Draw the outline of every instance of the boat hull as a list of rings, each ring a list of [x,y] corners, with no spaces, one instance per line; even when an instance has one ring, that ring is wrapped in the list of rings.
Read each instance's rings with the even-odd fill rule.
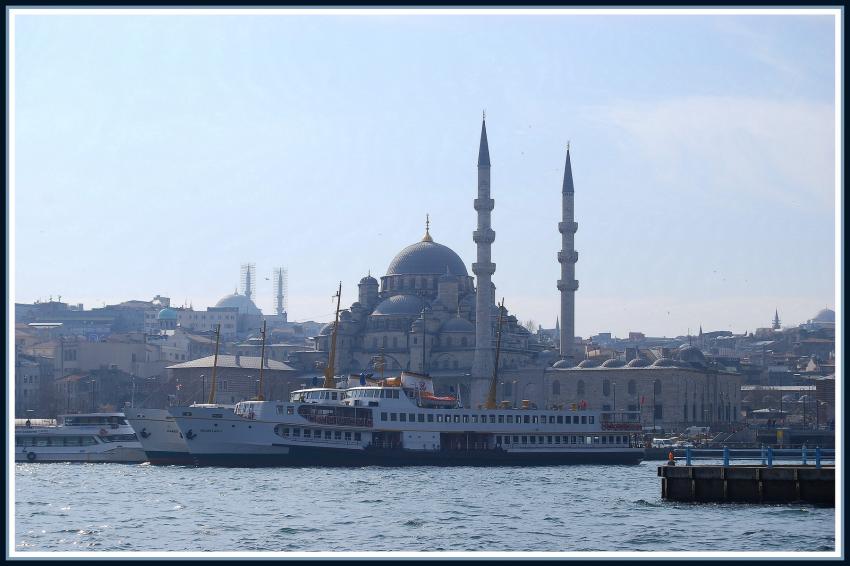
[[[557,452],[488,450],[445,450],[431,451],[396,449],[339,449],[302,446],[281,446],[281,452],[249,453],[193,453],[194,464],[202,466],[249,467],[321,466],[326,467],[392,466],[541,466],[564,465],[637,465],[643,460],[643,450],[611,451],[596,449]]]
[[[70,462],[75,463],[141,463],[148,460],[142,447],[118,447],[110,450],[99,452],[90,451],[86,452],[79,451],[77,452],[53,450],[48,447],[28,447],[23,450],[18,449],[15,453],[15,462],[48,463]]]

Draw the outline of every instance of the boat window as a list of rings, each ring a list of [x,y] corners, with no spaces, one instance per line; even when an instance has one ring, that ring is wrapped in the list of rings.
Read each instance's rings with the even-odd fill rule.
[[[423,413],[419,413],[417,416],[417,421],[421,423],[425,422],[425,416]]]
[[[333,401],[338,399],[337,392],[332,392],[331,396]]]
[[[287,406],[287,415],[293,415],[294,413],[294,407],[292,406]]]
[[[393,421],[397,421],[397,414],[395,413],[390,413],[390,420]]]
[[[334,439],[337,440],[341,440],[342,438],[342,432],[338,430],[336,431],[334,431]]]
[[[554,437],[554,441],[556,444],[560,444],[561,440],[561,436],[556,436]]]
[[[400,413],[399,416],[399,420],[402,422],[406,422],[407,418],[407,414],[403,413]]]
[[[324,430],[324,438],[327,440],[331,440],[331,432],[330,430],[326,430],[325,432]]]
[[[386,421],[387,419],[387,412],[381,412],[381,419],[382,421]]]
[[[549,422],[550,424],[554,424],[555,422],[555,416],[549,416]]]
[[[522,444],[527,444],[528,442],[528,437],[526,436],[522,436]]]
[[[427,416],[427,422],[434,422],[434,415],[431,413],[430,412]]]
[[[531,421],[534,424],[538,423],[538,417],[535,415],[533,415]],[[543,418],[545,419],[545,417]],[[545,420],[543,421],[545,422]]]
[[[471,420],[472,423],[477,423],[478,421],[478,416],[476,415],[472,415]]]
[[[385,398],[385,392],[384,390],[380,390],[379,397],[381,398]]]
[[[436,415],[437,421],[439,423],[443,422],[443,415],[441,414]],[[429,417],[431,416],[430,414]]]
[[[552,436],[547,436],[547,442],[548,444],[552,444],[553,442]]]
[[[284,427],[283,429],[282,427],[282,436],[289,436],[289,429],[288,427]]]
[[[571,444],[575,444],[579,443],[579,438],[581,437],[571,436]]]
[[[581,416],[581,424],[587,424],[587,416]]]
[[[464,414],[463,416],[462,414],[462,422],[465,423],[469,423],[469,415]]]
[[[600,442],[600,437],[598,436],[594,436],[593,439],[593,443],[595,444],[599,444]]]
[[[607,444],[607,435],[603,435],[601,438],[602,444]]]
[[[502,437],[498,435],[495,438],[495,440],[497,445],[501,445],[502,441]]]
[[[514,443],[518,443],[519,441],[519,437],[515,435],[513,436],[512,437],[512,442]]]
[[[408,413],[408,418],[409,422],[415,422],[415,415],[414,413],[410,413],[409,415]]]
[[[298,437],[300,437],[301,431],[299,428],[294,428],[293,431],[293,436]]]
[[[283,413],[283,406],[278,405],[277,407],[276,405],[277,414],[282,415]]]
[[[393,390],[392,393],[393,398],[399,399],[399,390]]]
[[[490,424],[495,424],[496,422],[496,415],[489,415],[489,420]]]
[[[513,415],[507,415],[507,423],[509,424],[513,424]]]
[[[347,441],[351,441],[351,433],[350,431],[346,431],[345,434],[345,440]]]
[[[359,432],[355,432],[354,435],[354,440],[359,442],[360,440],[361,442],[361,433]]]
[[[530,423],[530,416],[528,415],[524,415],[523,418],[523,422],[526,424]]]
[[[594,424],[594,416],[589,416],[588,419],[589,424]]]
[[[313,433],[313,437],[316,438],[321,438],[322,433],[321,430],[317,429],[315,429]]]
[[[563,417],[564,416],[561,415],[557,416],[557,424],[563,424]]]
[[[509,436],[505,436],[504,439],[505,444],[510,444],[511,440],[511,437]]]
[[[504,422],[504,415],[500,414],[499,416],[498,414],[498,422],[499,424],[503,424]],[[495,418],[493,417],[495,416],[491,416],[491,419]],[[492,419],[491,422],[493,422]]]
[[[460,416],[458,415],[454,415],[454,421],[455,423],[459,423],[460,421]]]

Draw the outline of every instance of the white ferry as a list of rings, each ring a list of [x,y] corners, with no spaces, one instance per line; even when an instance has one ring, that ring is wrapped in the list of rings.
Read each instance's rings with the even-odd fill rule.
[[[139,463],[147,460],[142,446],[123,413],[86,413],[88,414],[59,415],[55,424],[17,419],[15,429],[15,462],[108,462]]]
[[[497,408],[462,408],[454,398],[436,397],[430,377],[403,371],[400,377],[352,386],[350,381],[346,389],[317,388],[294,391],[288,401],[245,401],[238,403],[233,412],[211,407],[174,407],[170,410],[196,464],[235,466],[285,465],[544,465],[567,464],[638,464],[644,455],[639,413]],[[447,398],[455,402],[446,407]]]
[[[174,423],[174,418],[169,413],[168,409],[136,408],[131,407],[124,410],[128,422],[136,432],[145,454],[147,460],[154,465],[190,465],[194,463],[182,434]],[[210,407],[233,411],[234,405],[196,404],[191,407]]]

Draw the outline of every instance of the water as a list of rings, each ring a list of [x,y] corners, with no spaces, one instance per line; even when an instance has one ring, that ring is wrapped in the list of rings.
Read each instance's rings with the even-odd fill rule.
[[[240,469],[108,464],[16,464],[15,546],[18,551],[235,551],[479,551],[834,551],[834,509],[804,505],[688,504],[661,501],[657,462],[645,462],[638,466],[591,466],[468,468],[431,467],[334,469],[310,468]]]

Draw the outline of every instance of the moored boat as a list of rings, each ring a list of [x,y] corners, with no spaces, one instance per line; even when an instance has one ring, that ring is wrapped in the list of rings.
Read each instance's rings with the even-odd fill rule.
[[[28,420],[22,422],[16,421],[15,434],[15,462],[106,462],[137,463],[144,462],[146,458],[140,442],[123,413],[85,413],[87,414],[59,415],[55,425],[39,423],[35,424]]]

